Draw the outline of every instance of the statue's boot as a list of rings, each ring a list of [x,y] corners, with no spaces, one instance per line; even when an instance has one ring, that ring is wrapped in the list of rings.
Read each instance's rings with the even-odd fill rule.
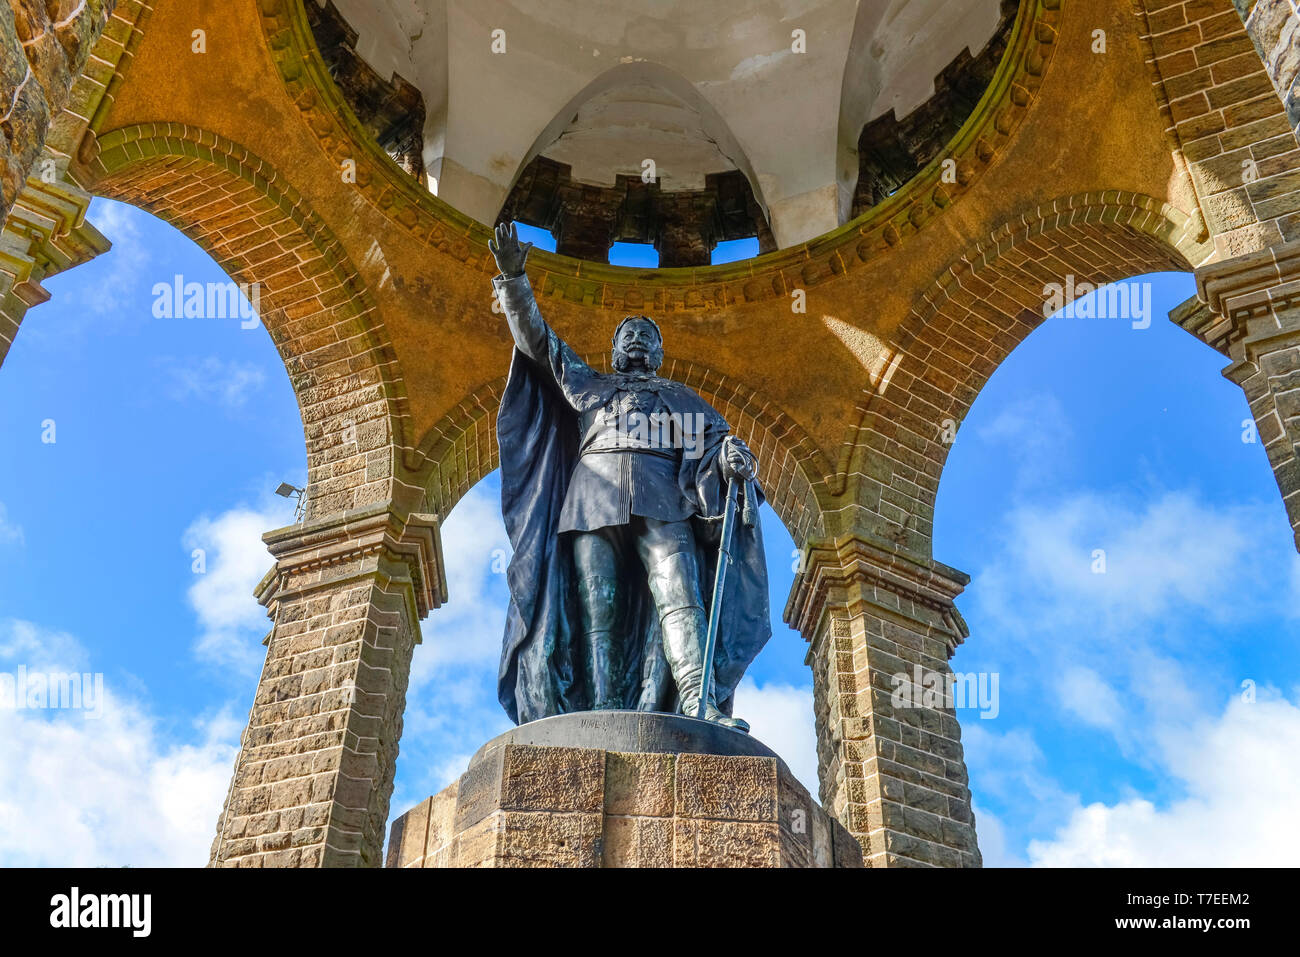
[[[585,676],[593,710],[617,710],[625,707],[620,690],[622,671],[620,649],[615,638],[615,628],[617,613],[617,579],[604,576],[588,576],[580,581],[579,587],[584,629]]]
[[[650,575],[650,585],[660,614],[661,632],[665,654],[678,690],[682,713],[691,717],[698,717],[701,695],[705,698],[704,719],[745,732],[749,732],[749,725],[744,721],[727,715],[718,709],[712,680],[708,689],[703,689],[704,648],[707,626],[704,610],[698,599],[698,586],[697,567],[694,555],[687,552],[678,552],[657,562]]]

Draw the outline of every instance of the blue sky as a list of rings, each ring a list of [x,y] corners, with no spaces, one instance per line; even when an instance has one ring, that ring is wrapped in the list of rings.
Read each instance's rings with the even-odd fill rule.
[[[1135,330],[1127,320],[1052,318],[995,373],[960,429],[946,468],[936,510],[934,556],[973,576],[959,604],[972,633],[953,661],[955,670],[999,675],[998,717],[961,713],[981,845],[988,864],[1289,864],[1300,850],[1300,829],[1288,809],[1300,782],[1300,667],[1295,642],[1300,565],[1262,446],[1241,441],[1248,411],[1240,390],[1218,375],[1226,360],[1165,320],[1168,309],[1194,292],[1189,275],[1148,276],[1154,300],[1151,327]],[[104,672],[106,697],[102,713],[0,711],[0,864],[204,864],[254,689],[269,623],[250,591],[271,564],[259,535],[292,520],[292,505],[271,492],[280,481],[304,484],[302,427],[284,370],[265,331],[230,320],[153,318],[153,284],[227,279],[202,251],[162,222],[124,205],[96,200],[90,217],[116,244],[108,255],[50,281],[51,301],[30,311],[0,373],[0,666]],[[398,814],[453,779],[480,743],[507,726],[493,693],[503,613],[505,544],[493,475],[460,502],[444,527],[452,600],[426,620],[415,658],[393,809]],[[803,641],[778,620],[792,577],[792,542],[770,510],[764,510],[775,634],[742,688],[737,709],[810,785],[814,774],[810,680]],[[615,251],[621,263],[654,265],[645,248]],[[723,253],[752,256],[752,240]],[[1094,573],[1096,550],[1105,551],[1105,573]]]

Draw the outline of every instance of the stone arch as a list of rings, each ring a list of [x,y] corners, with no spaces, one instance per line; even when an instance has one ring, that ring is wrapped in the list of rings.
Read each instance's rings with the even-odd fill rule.
[[[875,388],[865,393],[860,416],[840,454],[840,470],[848,476],[848,496],[874,513],[876,531],[916,555],[930,558],[934,501],[949,446],[943,435],[957,430],[984,384],[1009,353],[1045,320],[1044,289],[1047,283],[1086,283],[1099,287],[1150,271],[1191,269],[1213,254],[1209,243],[1198,239],[1199,222],[1176,208],[1147,196],[1115,191],[1063,197],[1008,221],[950,265],[922,295],[890,340],[887,370]]]
[[[317,517],[390,499],[395,450],[405,447],[406,393],[395,357],[375,305],[338,239],[273,167],[242,146],[212,132],[175,123],[146,123],[101,133],[89,170],[93,192],[133,204],[158,216],[193,238],[233,279],[260,286],[261,318],[284,362],[297,399],[304,426],[308,463],[307,517]]]
[[[718,410],[759,459],[759,479],[768,500],[798,546],[824,533],[821,503],[831,478],[829,463],[802,428],[772,401],[699,363],[667,357],[660,373],[690,386]],[[418,447],[427,462],[417,478],[425,497],[419,510],[445,516],[468,490],[500,464],[495,435],[495,416],[506,381],[504,376],[482,385],[446,414],[422,439]],[[608,356],[587,358],[596,368],[608,371]]]

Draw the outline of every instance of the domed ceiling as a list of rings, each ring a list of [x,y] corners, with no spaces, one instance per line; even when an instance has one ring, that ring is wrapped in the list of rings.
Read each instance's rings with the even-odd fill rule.
[[[723,0],[305,0],[321,55],[357,114],[392,157],[445,201],[487,225],[512,217],[553,231],[559,252],[604,262],[613,241],[653,242],[664,266],[706,264],[716,242],[757,235],[762,251],[797,244],[835,228],[889,195],[943,150],[984,93],[1006,45],[1018,4],[1013,0],[769,0],[742,4]]]

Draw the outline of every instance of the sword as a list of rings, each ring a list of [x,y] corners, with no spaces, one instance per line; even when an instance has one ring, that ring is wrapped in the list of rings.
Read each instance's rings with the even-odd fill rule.
[[[705,718],[707,703],[712,696],[714,658],[719,631],[723,592],[728,567],[732,561],[730,551],[736,513],[739,484],[734,478],[729,478],[726,504],[723,516],[719,553],[716,568],[703,656],[704,668],[697,717]],[[742,519],[747,526],[752,526],[754,520],[751,491],[747,479],[744,483],[745,502]]]

